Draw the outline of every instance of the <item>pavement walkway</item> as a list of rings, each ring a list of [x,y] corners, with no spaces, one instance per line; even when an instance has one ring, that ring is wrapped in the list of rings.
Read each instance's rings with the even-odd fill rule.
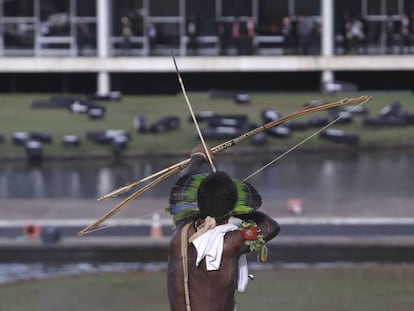
[[[110,230],[97,231],[98,235],[86,235],[87,238],[78,238],[76,233],[102,216],[123,200],[119,197],[101,202],[91,199],[74,200],[66,199],[17,199],[0,201],[0,231],[4,233],[17,232],[17,238],[0,237],[0,262],[11,262],[17,259],[31,261],[39,260],[101,262],[107,260],[128,261],[165,260],[169,239],[167,235],[155,239],[148,226],[153,227],[153,213],[159,214],[161,220],[172,224],[170,215],[164,210],[169,202],[164,198],[140,198],[133,201],[104,224],[115,227]],[[304,214],[295,215],[290,213],[287,207],[287,202],[280,200],[264,200],[261,209],[276,218],[283,230],[278,238],[269,243],[269,250],[276,262],[297,262],[364,261],[368,262],[383,261],[391,262],[413,260],[413,241],[411,231],[406,228],[414,228],[414,202],[406,200],[397,203],[392,201],[369,199],[352,204],[341,202],[334,206],[321,204],[317,201],[303,201]],[[63,239],[58,243],[44,243],[40,240],[22,239],[22,231],[15,228],[33,224],[44,226],[59,226],[65,234]],[[116,235],[123,230],[129,230],[127,234]],[[144,230],[143,236],[138,236],[137,230]],[[105,236],[99,236],[99,232],[106,232]]]
[[[395,219],[414,218],[414,199],[389,198],[388,200],[374,198],[345,202],[337,202],[333,205],[316,200],[301,200],[302,213],[295,214],[290,211],[288,201],[263,198],[263,203],[260,209],[277,219],[281,218],[306,219],[324,218],[333,219],[364,219],[391,218]],[[0,200],[0,221],[27,220],[88,220],[100,218],[122,201],[125,197],[117,197],[98,202],[94,199],[20,199]],[[110,219],[151,219],[154,214],[159,214],[162,219],[172,219],[165,209],[168,205],[168,198],[147,198],[143,197],[132,201]]]

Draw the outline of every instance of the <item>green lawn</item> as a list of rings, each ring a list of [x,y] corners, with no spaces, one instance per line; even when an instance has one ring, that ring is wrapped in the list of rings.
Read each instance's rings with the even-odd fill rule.
[[[237,293],[236,298],[238,311],[248,310],[309,311],[372,311],[414,311],[414,265],[367,265],[330,268],[313,267],[302,269],[286,269],[280,268],[257,271],[251,271],[255,276],[244,293]],[[165,271],[158,272],[133,272],[112,274],[87,275],[38,281],[29,281],[0,286],[0,310],[15,311],[63,311],[86,310],[90,311],[147,310],[155,311],[168,310],[167,296],[165,286]]]
[[[19,131],[45,131],[53,135],[54,142],[50,145],[44,145],[44,153],[62,154],[69,151],[61,146],[62,135],[69,134],[76,134],[81,136],[83,142],[81,147],[70,150],[70,152],[100,151],[109,151],[109,146],[95,145],[85,139],[85,133],[89,131],[99,131],[109,129],[122,129],[131,133],[132,137],[129,147],[129,151],[146,152],[188,150],[197,143],[195,127],[188,121],[189,113],[182,93],[175,96],[124,96],[120,102],[100,102],[108,109],[104,120],[90,120],[86,115],[72,114],[68,111],[63,109],[31,109],[32,99],[45,100],[49,98],[50,94],[27,94],[19,95],[15,94],[7,95],[2,94],[0,98],[0,134],[5,135],[6,143],[0,146],[1,153],[24,153],[23,147],[14,146],[10,140],[12,133]],[[316,93],[279,93],[251,94],[251,105],[236,105],[232,99],[222,99],[212,98],[206,93],[190,93],[189,98],[193,106],[195,113],[206,110],[210,110],[219,113],[233,113],[247,114],[250,122],[261,124],[261,111],[265,108],[273,108],[284,115],[300,108],[306,103],[312,100],[334,101],[346,97],[356,97],[362,95],[372,95],[373,99],[365,105],[369,110],[372,116],[376,116],[379,110],[388,104],[397,100],[401,102],[405,110],[414,112],[412,105],[413,97],[409,92],[384,92],[371,94],[340,94],[333,96],[323,95]],[[410,142],[414,141],[414,127],[383,128],[385,129],[363,127],[361,117],[357,117],[351,125],[335,125],[331,127],[346,130],[360,135],[361,144]],[[181,125],[179,129],[168,133],[160,134],[139,134],[134,130],[133,123],[134,116],[144,116],[148,125],[164,115],[172,115],[180,117]],[[304,131],[295,132],[290,139],[269,138],[269,144],[275,146],[290,147],[318,130],[315,128]],[[307,146],[324,146],[333,144],[315,137],[306,143]],[[218,145],[221,141],[208,142],[212,146]],[[322,112],[318,114],[325,116],[327,112]],[[246,141],[245,146],[251,145]],[[305,115],[304,119],[310,118]]]

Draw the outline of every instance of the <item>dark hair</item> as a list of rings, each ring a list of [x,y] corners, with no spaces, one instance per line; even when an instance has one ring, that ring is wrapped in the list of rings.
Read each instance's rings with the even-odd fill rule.
[[[237,189],[232,179],[224,172],[214,172],[205,178],[200,184],[197,195],[198,205],[200,212],[200,217],[203,218],[210,216],[216,218],[226,216],[232,211],[237,201]]]

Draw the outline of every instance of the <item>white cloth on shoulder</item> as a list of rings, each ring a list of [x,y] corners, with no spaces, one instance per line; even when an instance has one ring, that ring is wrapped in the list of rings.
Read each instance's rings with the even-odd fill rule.
[[[220,268],[224,242],[224,237],[227,232],[238,230],[238,226],[232,223],[228,223],[223,225],[219,225],[214,228],[207,231],[203,234],[192,241],[197,251],[196,267],[197,267],[204,258],[206,261],[206,267],[208,271],[217,270]],[[238,268],[239,268],[238,275],[238,287],[237,289],[240,293],[246,289],[248,281],[248,268],[246,256],[247,255],[243,254],[239,257]]]

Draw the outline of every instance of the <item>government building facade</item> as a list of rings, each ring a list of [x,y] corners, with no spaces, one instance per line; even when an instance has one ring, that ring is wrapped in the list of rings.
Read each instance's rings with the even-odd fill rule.
[[[189,85],[198,90],[219,87],[220,79],[225,88],[263,89],[267,90],[308,89],[334,90],[341,86],[338,81],[346,81],[358,88],[373,88],[365,82],[370,76],[391,78],[389,84],[391,88],[410,88],[409,80],[414,66],[414,0],[320,0],[316,1],[298,0],[215,0],[207,1],[185,0],[0,0],[0,92],[48,91],[83,92],[105,94],[114,90],[130,93],[153,93],[157,90],[170,92],[177,88],[176,82],[168,82],[175,71],[171,55],[176,57],[180,70],[195,82]],[[379,81],[374,85],[387,88],[387,83]],[[393,77],[399,77],[401,81],[399,86]],[[239,77],[242,72],[245,80]]]

